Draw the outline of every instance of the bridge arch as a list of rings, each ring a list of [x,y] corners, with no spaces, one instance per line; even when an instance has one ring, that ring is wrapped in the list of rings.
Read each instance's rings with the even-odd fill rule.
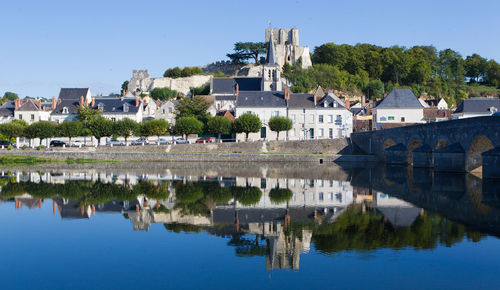
[[[392,146],[396,145],[395,141],[390,138],[389,138],[385,140],[382,147],[382,152],[383,160],[385,160],[385,149]]]
[[[494,148],[492,141],[488,137],[484,135],[477,135],[472,141],[467,151],[466,155],[465,166],[465,171],[469,172],[481,166],[482,166],[482,158],[481,153]]]
[[[443,148],[449,145],[449,143],[446,139],[442,138],[441,139],[440,138],[434,147],[435,150]]]
[[[413,138],[409,143],[407,149],[407,161],[408,165],[412,165],[413,163],[413,150],[418,147],[422,145],[419,139],[417,138]]]

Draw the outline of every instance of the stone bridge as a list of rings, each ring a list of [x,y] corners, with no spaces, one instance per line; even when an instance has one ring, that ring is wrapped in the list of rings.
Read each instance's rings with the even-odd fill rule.
[[[433,167],[438,171],[448,171],[469,172],[487,163],[489,168],[483,168],[483,174],[486,170],[487,175],[496,178],[500,178],[500,116],[487,116],[454,120],[366,132],[354,133],[351,136],[352,143],[368,154],[373,154],[380,160],[392,164],[408,164],[417,167]]]

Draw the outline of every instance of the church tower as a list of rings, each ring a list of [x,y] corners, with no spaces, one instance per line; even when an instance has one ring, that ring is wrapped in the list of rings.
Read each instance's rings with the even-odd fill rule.
[[[282,91],[282,84],[280,72],[280,68],[276,60],[276,53],[274,44],[273,40],[272,29],[271,34],[269,40],[269,46],[267,52],[266,62],[263,66],[262,75],[262,89],[265,91]]]

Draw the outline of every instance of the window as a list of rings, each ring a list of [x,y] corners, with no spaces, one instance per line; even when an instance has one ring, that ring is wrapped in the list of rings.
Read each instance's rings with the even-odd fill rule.
[[[324,135],[324,130],[325,129],[321,128],[319,130],[319,136],[323,137]]]
[[[388,119],[385,117],[380,117],[380,121],[385,121]]]
[[[266,127],[261,127],[260,135],[261,139],[265,139],[267,134],[266,133]]]
[[[173,112],[173,108],[172,107],[168,107],[168,112],[171,113]]]
[[[98,105],[98,109],[102,112],[104,111],[104,104],[103,103],[99,103]]]
[[[312,179],[310,179],[309,183],[309,187],[314,187],[314,180]]]
[[[337,102],[335,102],[333,103],[334,107],[335,108],[339,107],[338,106]]]
[[[333,139],[333,128],[329,128],[329,138],[332,139]]]
[[[296,136],[296,130],[294,127],[291,131],[291,136],[294,137]]]
[[[113,117],[110,119],[114,122],[116,122],[116,118],[114,117]]]
[[[273,111],[273,114],[271,115],[275,116],[279,116],[279,111]]]
[[[310,139],[314,139],[314,129],[312,128],[310,129],[309,130]]]
[[[342,129],[338,129],[337,131],[337,135],[338,137],[342,137],[343,133],[342,135]]]
[[[315,120],[314,115],[315,114],[311,114],[310,117],[310,123],[314,123],[314,118]]]
[[[328,103],[326,100],[323,104],[325,108],[328,107]]]
[[[291,116],[292,123],[295,123],[296,121],[296,116],[297,115],[293,114]]]
[[[23,115],[19,114],[18,119],[21,120],[22,120],[22,116]]]
[[[405,117],[401,117],[401,122],[405,122]]]
[[[394,120],[394,116],[389,116],[388,119],[389,121],[393,121]]]
[[[267,182],[266,178],[261,178],[261,186],[260,184],[261,189],[265,189],[267,186]]]
[[[335,124],[338,125],[342,125],[342,116],[340,115],[336,115]]]
[[[324,194],[325,193],[321,192],[319,194],[319,200],[322,201],[324,200]]]
[[[331,123],[333,123],[333,115],[330,115],[328,116],[329,120],[328,122]]]
[[[324,118],[323,115],[319,115],[319,123],[323,123],[324,122]]]
[[[129,104],[127,103],[125,103],[123,107],[123,111],[125,112],[129,112]]]
[[[35,115],[33,114],[31,114],[31,118],[30,118],[32,121],[35,120]]]
[[[67,107],[63,107],[62,113],[64,114],[68,114],[68,108]]]

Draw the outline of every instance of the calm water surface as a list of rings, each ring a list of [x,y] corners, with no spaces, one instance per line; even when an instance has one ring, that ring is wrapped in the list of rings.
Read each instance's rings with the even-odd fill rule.
[[[302,167],[283,165],[212,166],[204,164],[157,164],[97,169],[98,165],[58,167],[14,168],[1,170],[0,238],[0,277],[3,289],[106,289],[197,288],[238,289],[387,288],[469,288],[499,289],[500,278],[500,183],[471,175],[438,173],[399,167],[355,168],[351,166],[326,165]]]

